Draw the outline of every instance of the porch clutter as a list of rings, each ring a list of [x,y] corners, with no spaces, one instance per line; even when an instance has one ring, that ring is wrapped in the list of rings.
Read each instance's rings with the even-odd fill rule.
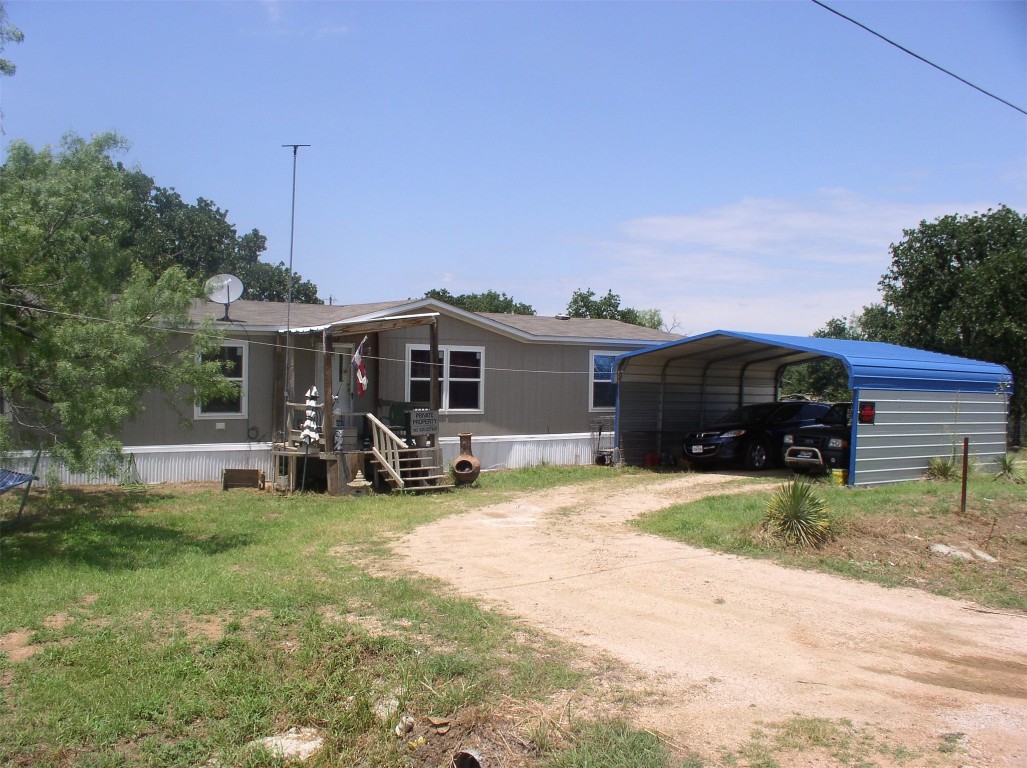
[[[263,490],[265,485],[265,473],[258,469],[232,468],[224,468],[222,471],[222,490],[228,490],[238,488],[246,488]]]
[[[318,410],[319,406],[318,402],[319,394],[316,386],[311,386],[305,394],[306,402],[305,419],[302,425],[302,431],[299,439],[308,446],[313,443],[320,442],[319,414]]]

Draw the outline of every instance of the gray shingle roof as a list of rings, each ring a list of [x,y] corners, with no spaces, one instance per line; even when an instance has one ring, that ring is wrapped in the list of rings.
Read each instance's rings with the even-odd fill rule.
[[[509,326],[532,336],[556,338],[597,338],[620,339],[638,341],[650,341],[655,344],[680,339],[680,335],[626,323],[617,320],[573,318],[491,313],[479,313],[482,317]]]
[[[333,306],[293,303],[289,312],[289,327],[293,329],[317,328],[368,315],[408,314],[426,311],[438,311],[491,327],[502,326],[512,334],[523,338],[545,340],[618,340],[656,344],[681,339],[680,335],[629,324],[614,320],[552,317],[495,313],[469,313],[433,299],[402,300]],[[270,330],[284,329],[286,325],[286,303],[239,300],[230,305],[229,318],[237,325]],[[191,319],[198,322],[206,317],[220,319],[224,314],[224,305],[208,301],[196,301],[190,311]]]
[[[322,326],[376,312],[387,312],[391,309],[409,303],[405,301],[393,301],[346,305],[322,305],[293,303],[289,312],[289,324],[291,328]],[[283,302],[271,302],[240,300],[230,304],[229,317],[233,322],[245,325],[278,329],[286,327],[287,305]],[[224,305],[207,301],[197,301],[190,310],[190,318],[197,322],[208,316],[219,320],[224,314]]]

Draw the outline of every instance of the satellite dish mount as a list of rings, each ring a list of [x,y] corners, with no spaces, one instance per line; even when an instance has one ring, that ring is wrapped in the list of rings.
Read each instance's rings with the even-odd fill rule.
[[[229,306],[242,295],[244,288],[243,284],[239,278],[230,274],[218,274],[208,279],[205,284],[206,295],[211,300],[225,305],[225,314],[219,321],[232,322],[229,316]]]

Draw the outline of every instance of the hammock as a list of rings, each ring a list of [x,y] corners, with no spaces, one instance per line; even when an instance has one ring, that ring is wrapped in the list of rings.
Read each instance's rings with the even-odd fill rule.
[[[5,469],[0,469],[0,495],[22,484],[31,482],[37,479],[34,475]]]

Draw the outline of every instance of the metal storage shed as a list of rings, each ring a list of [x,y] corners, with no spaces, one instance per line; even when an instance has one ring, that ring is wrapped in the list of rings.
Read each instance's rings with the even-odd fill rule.
[[[777,399],[781,373],[789,365],[825,358],[840,359],[848,371],[856,415],[862,410],[866,422],[853,418],[848,484],[871,485],[921,478],[930,458],[961,453],[962,437],[969,437],[972,455],[981,464],[993,463],[1005,453],[1008,400],[1014,382],[1006,366],[882,343],[717,330],[618,356],[616,372],[618,383],[615,432],[622,462],[640,465],[651,451],[679,456],[684,435],[713,421],[741,404]]]

